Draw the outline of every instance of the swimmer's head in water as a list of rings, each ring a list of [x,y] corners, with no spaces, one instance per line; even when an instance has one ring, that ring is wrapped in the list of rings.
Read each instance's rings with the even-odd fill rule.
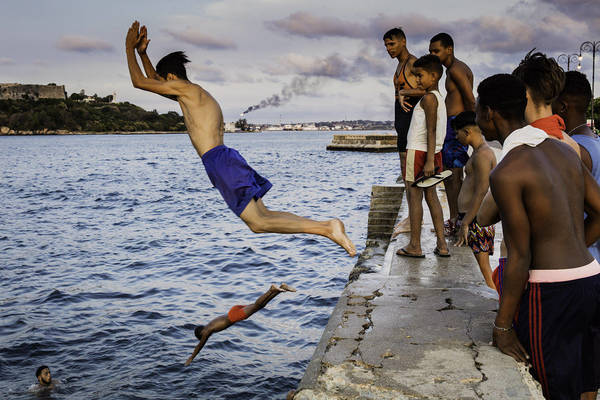
[[[189,60],[183,51],[178,51],[169,54],[163,57],[156,65],[156,71],[159,76],[166,80],[170,79],[169,78],[169,74],[179,79],[188,80],[186,71],[185,64],[190,62]]]
[[[39,367],[36,371],[36,376],[38,380],[39,383],[43,385],[50,385],[51,383],[51,374],[48,366],[43,365]]]
[[[195,336],[200,340],[202,339],[202,332],[205,326],[204,325],[200,325],[196,327],[194,331]]]

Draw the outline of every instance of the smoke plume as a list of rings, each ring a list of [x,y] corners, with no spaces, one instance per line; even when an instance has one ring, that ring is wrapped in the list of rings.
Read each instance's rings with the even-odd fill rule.
[[[275,94],[261,101],[260,103],[250,106],[241,114],[242,116],[250,112],[268,107],[278,107],[287,103],[295,96],[302,95],[309,95],[315,92],[319,84],[319,78],[312,76],[298,76],[293,79],[292,82],[284,86],[279,94]]]

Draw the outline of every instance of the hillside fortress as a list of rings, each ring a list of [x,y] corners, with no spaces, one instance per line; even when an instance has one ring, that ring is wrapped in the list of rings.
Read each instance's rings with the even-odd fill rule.
[[[0,83],[0,100],[16,100],[27,99],[27,98],[35,100],[42,99],[59,99],[66,100],[66,94],[64,85],[49,84],[47,85],[29,84],[9,83]]]

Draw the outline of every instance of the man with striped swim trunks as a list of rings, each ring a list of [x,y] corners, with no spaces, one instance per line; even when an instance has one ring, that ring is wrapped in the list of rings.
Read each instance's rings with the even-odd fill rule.
[[[493,343],[503,352],[520,361],[531,361],[533,375],[540,383],[546,399],[570,399],[589,398],[600,386],[600,266],[586,248],[600,237],[600,187],[569,146],[550,138],[544,131],[526,125],[524,115],[525,106],[527,102],[525,86],[516,78],[505,73],[487,78],[479,85],[476,111],[478,124],[487,140],[499,140],[503,147],[502,158],[490,176],[490,187],[501,214],[503,230],[508,254],[504,269],[500,305],[493,327]],[[582,216],[584,208],[588,212],[585,224]]]

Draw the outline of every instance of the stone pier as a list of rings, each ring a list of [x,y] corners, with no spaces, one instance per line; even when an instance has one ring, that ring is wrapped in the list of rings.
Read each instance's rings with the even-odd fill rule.
[[[357,151],[370,152],[397,152],[397,134],[334,134],[332,141],[325,149],[330,150]]]
[[[525,366],[502,354],[491,343],[492,324],[498,305],[496,292],[486,287],[470,248],[449,246],[453,257],[440,259],[434,255],[435,239],[426,205],[422,239],[426,259],[401,258],[394,252],[408,242],[408,234],[402,234],[390,242],[390,236],[395,220],[407,215],[406,201],[401,208],[403,187],[395,186],[373,186],[367,243],[332,314],[321,339],[293,398],[297,400],[318,399],[543,399],[539,385],[531,378]],[[492,265],[497,265],[497,253],[492,260]]]

